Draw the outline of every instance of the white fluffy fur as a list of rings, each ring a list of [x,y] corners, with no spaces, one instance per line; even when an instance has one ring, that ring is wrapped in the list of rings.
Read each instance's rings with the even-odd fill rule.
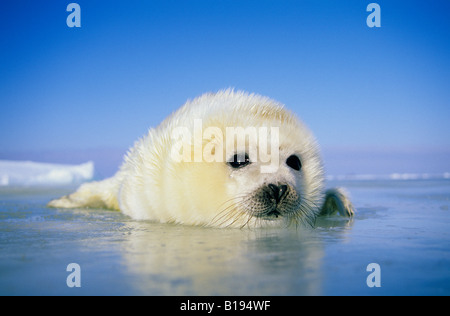
[[[243,196],[248,197],[259,188],[270,183],[287,183],[303,201],[303,215],[310,218],[317,216],[324,201],[324,180],[322,164],[315,140],[309,130],[290,112],[284,109],[282,105],[270,99],[258,95],[228,90],[212,94],[205,94],[187,103],[167,118],[156,128],[149,130],[148,134],[136,142],[126,156],[123,164],[114,177],[102,181],[83,184],[75,193],[50,202],[48,206],[65,208],[84,207],[101,207],[119,210],[133,218],[192,225],[241,227],[245,225],[252,226],[272,225],[286,220],[266,221],[252,218],[245,209],[248,205],[232,202]],[[276,173],[260,173],[260,162],[254,162],[245,168],[233,169],[224,162],[176,162],[171,157],[171,152],[174,141],[171,137],[172,130],[182,125],[193,131],[194,119],[202,119],[203,127],[214,126],[220,128],[225,136],[225,127],[247,127],[278,126],[280,134],[280,144],[279,148],[280,166]],[[292,153],[301,157],[302,165],[301,173],[296,171],[286,165],[285,161]],[[247,199],[246,204],[252,203]]]

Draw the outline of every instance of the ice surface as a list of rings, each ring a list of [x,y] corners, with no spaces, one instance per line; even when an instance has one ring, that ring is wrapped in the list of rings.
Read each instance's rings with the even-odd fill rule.
[[[354,174],[332,175],[327,175],[327,180],[340,180],[338,181],[347,180],[433,180],[450,179],[450,172],[445,172],[443,173],[401,173],[379,174]]]
[[[66,185],[75,184],[90,180],[93,178],[94,172],[94,163],[91,161],[78,165],[69,165],[57,164],[41,163],[29,161],[18,161],[0,160],[0,186],[31,186]]]
[[[70,210],[47,208],[46,203],[53,198],[72,192],[72,189],[33,187],[0,187],[0,295],[215,295],[450,295],[450,179],[377,180],[335,180],[328,182],[329,187],[341,186],[347,189],[357,210],[355,217],[351,220],[340,217],[329,217],[318,220],[314,229],[295,228],[279,229],[217,229],[155,223],[147,221],[136,221],[116,211],[77,209]],[[81,288],[69,288],[65,280],[69,275],[65,268],[71,263],[78,263],[81,268]],[[380,266],[381,288],[367,286],[368,267],[373,262]]]

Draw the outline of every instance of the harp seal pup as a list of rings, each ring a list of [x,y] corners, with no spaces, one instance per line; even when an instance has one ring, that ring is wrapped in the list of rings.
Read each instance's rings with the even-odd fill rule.
[[[125,156],[123,164],[113,177],[100,181],[82,184],[76,192],[51,201],[48,206],[58,208],[104,208],[118,210],[135,219],[149,220],[161,222],[216,227],[263,227],[306,223],[313,226],[316,216],[336,213],[350,217],[354,214],[353,206],[342,189],[336,188],[324,192],[324,176],[323,167],[316,141],[309,129],[291,112],[278,102],[263,96],[229,89],[203,95],[185,104],[161,123],[158,127],[150,129],[147,135],[138,140]],[[239,134],[228,134],[230,128],[245,130],[244,141],[239,144]],[[260,141],[253,141],[256,134]],[[266,158],[271,155],[270,164]]]

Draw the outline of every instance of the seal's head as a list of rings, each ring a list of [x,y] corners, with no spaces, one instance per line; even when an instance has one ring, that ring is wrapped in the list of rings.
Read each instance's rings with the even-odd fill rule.
[[[182,222],[223,227],[252,227],[296,224],[304,222],[309,223],[315,218],[322,203],[323,179],[322,164],[314,137],[302,122],[280,104],[268,98],[228,90],[214,94],[208,94],[189,102],[168,120],[173,123],[171,130],[171,158],[170,169],[173,175],[179,182],[170,184],[171,200],[177,200],[170,209],[185,210],[182,214],[174,214],[172,218],[179,218]],[[190,117],[190,121],[185,121],[183,117]],[[184,127],[184,132],[180,132],[180,126]]]

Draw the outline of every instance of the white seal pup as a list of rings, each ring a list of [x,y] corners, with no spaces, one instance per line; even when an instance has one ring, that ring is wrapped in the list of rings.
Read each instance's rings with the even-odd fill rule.
[[[226,90],[213,94],[205,94],[187,103],[133,145],[127,154],[121,167],[113,177],[101,181],[82,184],[76,192],[52,201],[47,205],[59,208],[105,208],[119,210],[135,219],[153,220],[158,222],[219,227],[256,227],[305,223],[313,224],[316,216],[338,212],[344,216],[353,216],[353,206],[341,189],[331,189],[324,193],[324,176],[322,163],[316,142],[311,132],[296,116],[274,100],[254,94]]]

